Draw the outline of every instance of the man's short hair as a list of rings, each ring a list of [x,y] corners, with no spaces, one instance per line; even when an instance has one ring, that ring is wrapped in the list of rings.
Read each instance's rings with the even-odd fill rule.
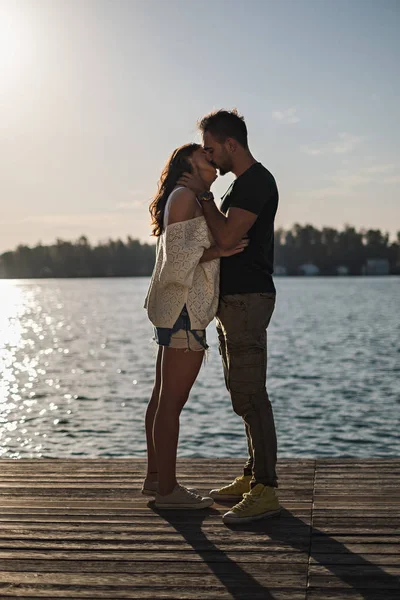
[[[246,149],[248,148],[248,139],[247,128],[243,116],[240,115],[236,109],[228,111],[222,109],[220,110],[211,112],[202,118],[198,123],[199,130],[203,133],[207,132],[211,133],[216,140],[220,143],[224,143],[227,138],[234,138],[240,145]]]

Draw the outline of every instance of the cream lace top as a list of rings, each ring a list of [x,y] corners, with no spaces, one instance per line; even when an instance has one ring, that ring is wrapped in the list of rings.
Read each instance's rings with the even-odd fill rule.
[[[184,305],[187,307],[192,329],[205,329],[215,316],[218,308],[219,292],[219,259],[200,263],[204,250],[210,247],[214,242],[203,215],[189,220],[175,223],[165,226],[162,234],[158,237],[156,251],[156,261],[144,306],[147,310],[150,321],[157,327],[166,328],[172,328],[177,320]]]

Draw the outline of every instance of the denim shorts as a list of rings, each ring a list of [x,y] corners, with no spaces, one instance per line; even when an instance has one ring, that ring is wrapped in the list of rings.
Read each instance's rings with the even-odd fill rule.
[[[155,336],[155,340],[158,345],[178,349],[197,351],[203,351],[208,349],[208,346],[206,342],[206,333],[205,329],[201,330],[197,330],[191,329],[191,327],[189,315],[185,304],[176,322],[172,328],[164,328],[156,327],[154,328]]]

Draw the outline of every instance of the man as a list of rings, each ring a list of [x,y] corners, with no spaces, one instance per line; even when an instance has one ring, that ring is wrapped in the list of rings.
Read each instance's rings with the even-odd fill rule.
[[[266,388],[266,372],[267,362],[266,331],[274,309],[276,290],[273,282],[274,220],[278,203],[278,192],[275,180],[271,173],[251,155],[248,145],[246,123],[236,110],[230,112],[219,110],[204,117],[198,125],[203,137],[203,144],[209,160],[218,168],[221,175],[233,172],[236,178],[222,199],[220,211],[215,204],[213,196],[196,173],[184,175],[179,183],[192,189],[202,204],[204,214],[217,246],[225,250],[235,247],[244,236],[248,236],[250,245],[241,253],[221,260],[220,303],[217,315],[217,329],[226,385],[230,393],[234,411],[243,418],[247,437],[249,456],[243,473],[230,484],[210,492],[214,499],[239,501],[223,518],[224,523],[241,523],[279,514],[280,508],[275,490],[277,486],[276,465],[277,443],[272,409]]]

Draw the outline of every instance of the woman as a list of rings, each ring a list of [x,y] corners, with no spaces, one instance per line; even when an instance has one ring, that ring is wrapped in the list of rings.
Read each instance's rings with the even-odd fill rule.
[[[152,218],[152,232],[157,238],[156,262],[145,304],[149,318],[155,329],[155,339],[159,346],[154,387],[146,413],[146,430],[148,457],[148,469],[141,493],[155,496],[155,505],[160,508],[171,508],[199,509],[208,507],[214,502],[211,498],[199,496],[195,491],[178,484],[176,477],[176,460],[179,430],[179,417],[199,372],[207,345],[205,329],[217,313],[219,285],[219,258],[241,252],[247,244],[245,240],[232,250],[223,252],[215,246],[195,194],[187,188],[177,186],[177,182],[184,172],[198,172],[208,189],[217,177],[215,167],[208,161],[204,150],[197,144],[187,144],[174,151],[162,172],[157,193],[149,208]]]

